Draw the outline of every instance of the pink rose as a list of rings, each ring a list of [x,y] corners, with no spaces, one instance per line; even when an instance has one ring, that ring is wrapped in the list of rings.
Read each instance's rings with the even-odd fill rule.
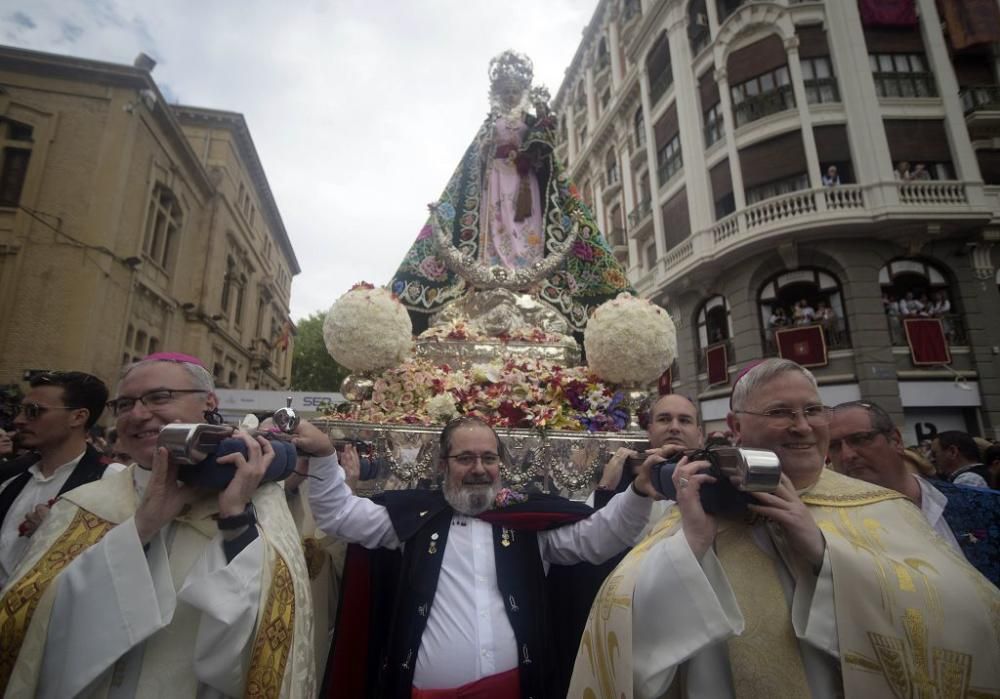
[[[447,270],[444,264],[435,256],[426,256],[419,264],[419,269],[422,274],[433,281],[441,281],[445,279],[447,275]]]

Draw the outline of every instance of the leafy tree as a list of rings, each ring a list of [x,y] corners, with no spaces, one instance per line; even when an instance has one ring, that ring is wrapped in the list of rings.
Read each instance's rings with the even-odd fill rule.
[[[338,391],[342,380],[351,372],[334,361],[326,349],[323,337],[323,326],[326,314],[320,310],[301,320],[298,324],[293,353],[290,389],[298,391],[322,391],[327,392]]]

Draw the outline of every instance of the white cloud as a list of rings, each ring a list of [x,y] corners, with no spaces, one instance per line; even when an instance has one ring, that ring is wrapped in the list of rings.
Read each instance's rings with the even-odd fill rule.
[[[0,0],[0,29],[5,42],[21,47],[129,64],[140,50],[159,61],[153,74],[164,93],[184,104],[238,111],[244,113],[303,271],[293,282],[292,312],[295,319],[325,308],[359,279],[386,284],[425,220],[427,203],[436,199],[487,111],[488,59],[508,47],[527,53],[534,61],[536,79],[555,93],[596,4],[595,0],[507,0],[501,3],[472,0],[287,0],[143,1],[105,0]]]

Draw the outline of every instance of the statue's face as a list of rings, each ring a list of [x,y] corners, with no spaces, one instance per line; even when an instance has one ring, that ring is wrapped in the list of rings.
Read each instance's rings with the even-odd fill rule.
[[[498,77],[493,84],[493,95],[502,107],[509,109],[515,107],[521,100],[526,91],[526,87],[518,81],[507,77]]]

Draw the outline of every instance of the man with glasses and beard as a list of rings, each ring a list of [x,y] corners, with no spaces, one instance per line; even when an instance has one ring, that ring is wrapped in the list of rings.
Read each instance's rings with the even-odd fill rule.
[[[957,551],[961,551],[975,567],[995,585],[1000,586],[1000,525],[1000,492],[937,481],[932,482],[909,470],[905,460],[901,433],[885,410],[873,402],[852,401],[834,407],[829,454],[833,466],[839,473],[899,492],[916,505],[937,534]]]
[[[81,372],[45,372],[30,378],[30,388],[18,406],[14,421],[19,445],[32,451],[8,465],[9,478],[0,485],[0,590],[4,586],[28,549],[32,535],[49,511],[50,503],[61,494],[100,478],[106,469],[99,452],[86,442],[88,431],[100,417],[108,397],[108,389],[98,377]]]
[[[312,611],[301,544],[280,484],[260,482],[275,453],[268,441],[237,431],[247,450],[217,458],[233,468],[233,478],[222,492],[194,488],[180,481],[180,467],[158,443],[160,431],[167,424],[212,422],[217,404],[212,378],[196,357],[160,352],[124,368],[114,398],[108,402],[123,448],[137,460],[129,468],[63,494],[34,536],[32,544],[0,597],[0,693],[21,697],[233,697],[238,696],[313,697]]]
[[[648,467],[640,470],[632,486],[591,517],[589,508],[554,496],[528,496],[501,488],[500,469],[505,453],[496,432],[480,418],[464,417],[448,423],[440,437],[440,468],[444,477],[443,490],[386,491],[375,501],[358,498],[349,492],[327,437],[303,421],[298,430],[297,447],[313,455],[309,473],[323,479],[311,482],[310,503],[319,528],[369,549],[402,549],[402,555],[371,571],[371,585],[360,584],[365,601],[351,601],[350,590],[358,590],[358,568],[351,560],[361,552],[352,546],[345,576],[345,595],[323,696],[432,697],[556,697],[562,681],[551,646],[545,580],[548,566],[584,562],[599,563],[634,543],[648,518],[651,500]],[[375,647],[365,660],[351,653]]]
[[[595,600],[574,669],[569,697],[735,697],[901,697],[923,692],[937,696],[992,696],[1000,692],[1000,653],[995,624],[1000,592],[940,539],[904,495],[824,469],[833,411],[822,404],[815,378],[808,370],[786,359],[767,359],[744,372],[734,384],[728,422],[739,447],[773,450],[782,468],[780,482],[773,493],[752,493],[753,503],[730,512],[706,513],[698,491],[715,485],[705,462],[681,460],[672,474],[678,506],[616,569]]]

